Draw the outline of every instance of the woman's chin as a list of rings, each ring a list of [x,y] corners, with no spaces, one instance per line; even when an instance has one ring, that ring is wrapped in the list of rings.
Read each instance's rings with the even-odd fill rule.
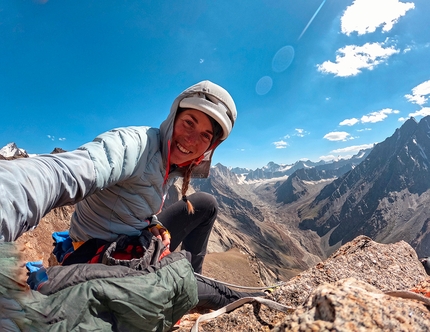
[[[172,164],[174,164],[179,165],[187,162],[194,159],[186,155],[182,155],[176,156],[171,155],[170,162]]]

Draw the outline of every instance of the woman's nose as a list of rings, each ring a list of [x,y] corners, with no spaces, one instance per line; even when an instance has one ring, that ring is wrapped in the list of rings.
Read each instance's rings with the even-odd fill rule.
[[[197,142],[198,138],[198,133],[196,131],[192,131],[191,133],[190,131],[186,137],[187,142],[191,144],[195,144]]]

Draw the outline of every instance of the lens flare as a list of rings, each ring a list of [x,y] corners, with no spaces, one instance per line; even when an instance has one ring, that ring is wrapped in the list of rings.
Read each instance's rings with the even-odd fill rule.
[[[272,78],[269,76],[264,76],[257,82],[256,87],[256,91],[258,95],[264,95],[268,93],[271,89],[273,84]]]
[[[293,47],[289,45],[287,45],[278,50],[274,56],[272,60],[272,67],[273,71],[278,72],[282,72],[288,68],[291,64],[294,58],[295,52]]]

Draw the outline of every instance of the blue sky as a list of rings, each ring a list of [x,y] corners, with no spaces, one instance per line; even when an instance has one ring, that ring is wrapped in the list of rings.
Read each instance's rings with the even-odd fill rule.
[[[174,98],[187,87],[201,80],[208,79],[223,86],[232,94],[238,108],[238,119],[231,135],[216,151],[213,160],[226,166],[258,168],[272,161],[282,164],[290,164],[303,158],[314,161],[349,157],[361,149],[382,141],[412,115],[418,120],[430,113],[430,24],[430,1],[366,0],[267,0],[243,1],[221,0],[100,1],[90,0],[0,0],[0,96],[1,118],[0,147],[12,142],[32,153],[49,153],[56,147],[71,150],[92,139],[100,133],[116,127],[132,125],[158,126],[167,115]]]

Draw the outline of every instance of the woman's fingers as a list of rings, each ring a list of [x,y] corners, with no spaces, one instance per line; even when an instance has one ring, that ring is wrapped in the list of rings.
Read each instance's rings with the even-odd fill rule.
[[[151,233],[156,237],[161,240],[163,244],[167,247],[169,247],[170,243],[170,234],[164,229],[160,229],[156,227],[151,227],[153,228],[150,228]]]
[[[151,227],[150,230],[152,234],[156,237],[161,239],[160,232],[160,230],[156,227]]]
[[[164,245],[168,248],[169,248],[170,242],[170,236],[168,232],[166,232],[163,228],[161,231],[161,239]]]

